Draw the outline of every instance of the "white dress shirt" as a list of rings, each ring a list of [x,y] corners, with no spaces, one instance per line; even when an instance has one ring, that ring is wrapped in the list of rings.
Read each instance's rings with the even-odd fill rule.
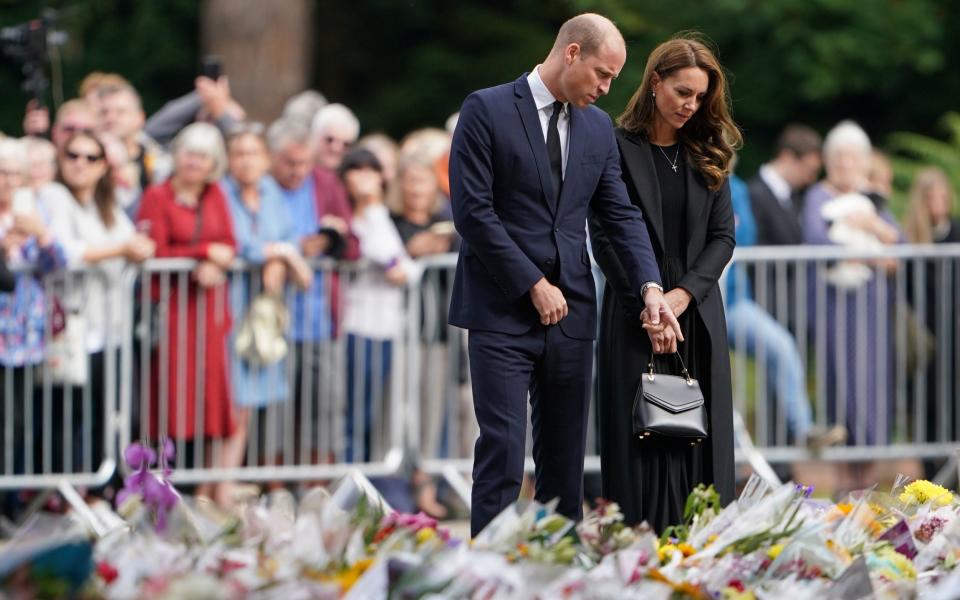
[[[540,64],[526,77],[538,112],[545,143],[547,139],[549,122],[553,112],[553,104],[556,100],[544,83],[539,73]],[[565,103],[559,117],[557,126],[560,140],[562,163],[562,174],[565,175],[567,161],[569,142],[569,103]]]
[[[774,195],[779,201],[783,207],[792,210],[792,191],[790,186],[787,182],[773,167],[768,164],[763,164],[759,170],[759,174],[764,183],[768,186]]]

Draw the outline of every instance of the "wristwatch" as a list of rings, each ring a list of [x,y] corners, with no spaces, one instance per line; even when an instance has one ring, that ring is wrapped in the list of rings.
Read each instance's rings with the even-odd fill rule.
[[[652,288],[656,288],[662,293],[664,289],[662,285],[654,281],[650,281],[643,284],[640,289],[640,298],[642,302],[648,289]]]

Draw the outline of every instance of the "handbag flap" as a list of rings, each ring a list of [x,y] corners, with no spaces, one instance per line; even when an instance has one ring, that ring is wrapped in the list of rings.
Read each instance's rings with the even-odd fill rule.
[[[641,382],[643,397],[649,402],[667,411],[675,414],[688,411],[704,405],[704,397],[696,379],[691,379],[692,385],[687,383],[686,379],[678,376],[657,374],[652,381],[645,374]]]

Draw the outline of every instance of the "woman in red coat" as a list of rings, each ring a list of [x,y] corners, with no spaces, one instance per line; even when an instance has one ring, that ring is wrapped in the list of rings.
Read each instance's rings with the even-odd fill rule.
[[[173,142],[175,169],[169,181],[146,189],[136,221],[156,243],[156,257],[161,258],[189,258],[200,261],[188,278],[175,274],[154,276],[151,295],[158,317],[152,326],[157,326],[160,340],[151,355],[149,422],[141,430],[153,437],[168,435],[173,438],[191,440],[200,435],[208,440],[228,437],[234,429],[226,340],[231,326],[231,317],[225,283],[228,270],[235,256],[235,241],[226,200],[217,182],[223,172],[225,157],[221,135],[216,127],[198,122],[185,128]],[[210,446],[207,442],[207,464],[211,465]],[[169,277],[167,286],[162,280]]]

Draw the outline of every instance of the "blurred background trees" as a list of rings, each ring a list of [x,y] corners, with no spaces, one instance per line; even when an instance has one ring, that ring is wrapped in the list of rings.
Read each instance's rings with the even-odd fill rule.
[[[148,113],[191,88],[202,54],[212,51],[222,55],[236,95],[256,118],[267,120],[279,114],[284,98],[301,87],[310,86],[356,110],[366,131],[381,130],[396,136],[423,125],[441,125],[471,90],[511,80],[537,63],[549,49],[557,27],[570,15],[589,10],[607,14],[619,24],[628,42],[628,62],[610,95],[598,105],[616,117],[636,87],[650,49],[677,31],[695,29],[712,38],[730,75],[735,117],[746,133],[739,171],[749,175],[768,155],[772,142],[783,125],[794,120],[807,123],[823,132],[844,117],[859,121],[879,146],[902,151],[909,149],[890,134],[903,131],[944,140],[942,120],[960,98],[960,47],[953,39],[960,26],[960,3],[949,0],[675,0],[664,2],[632,0],[470,0],[456,3],[439,0],[355,0],[351,1],[165,0],[159,3],[130,0],[64,0],[51,2],[0,0],[0,26],[12,25],[36,16],[45,5],[61,9],[61,26],[71,37],[63,52],[63,89],[68,98],[84,74],[95,69],[123,73],[141,90]],[[0,61],[0,130],[19,133],[25,96],[19,92],[19,69],[11,60]]]

